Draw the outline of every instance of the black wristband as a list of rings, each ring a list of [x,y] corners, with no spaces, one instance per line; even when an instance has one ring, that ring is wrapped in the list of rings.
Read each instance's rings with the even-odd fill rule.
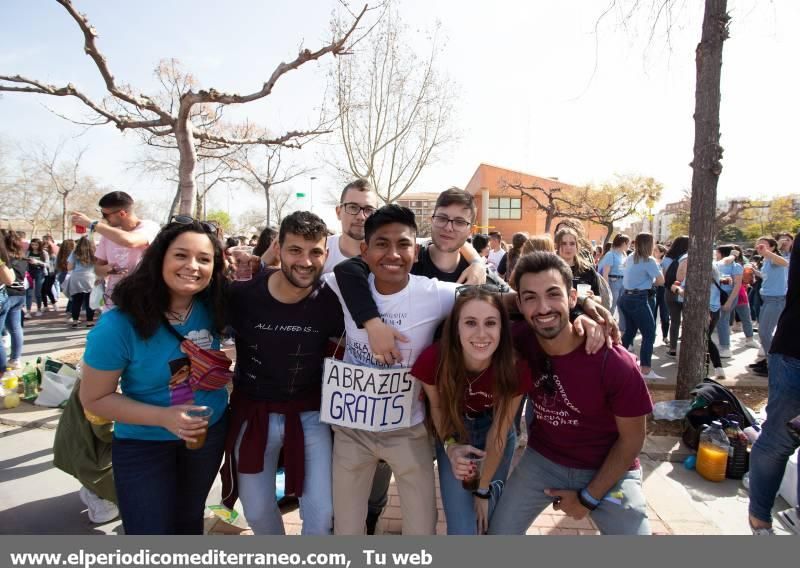
[[[577,494],[578,499],[582,506],[591,511],[597,509],[598,504],[594,504],[585,499],[581,491],[578,491]]]
[[[486,489],[485,492],[481,492],[479,488],[478,490],[475,490],[471,493],[476,497],[482,499],[490,499],[491,495],[491,493],[490,489]]]

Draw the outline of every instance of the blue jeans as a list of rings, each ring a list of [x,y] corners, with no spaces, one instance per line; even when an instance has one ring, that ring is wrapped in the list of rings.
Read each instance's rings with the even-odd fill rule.
[[[608,279],[612,295],[612,303],[610,311],[613,315],[619,304],[619,299],[624,290],[623,278]],[[620,317],[619,317],[621,329],[624,329],[624,319],[620,311]]]
[[[732,320],[734,311],[738,316],[742,323],[744,334],[748,338],[753,337],[753,330],[749,304],[745,304],[740,306],[738,305],[731,311],[720,310],[720,319],[717,325],[717,330],[719,338],[719,347],[730,349],[730,340]]]
[[[300,412],[305,446],[305,471],[303,495],[300,499],[300,515],[303,521],[302,535],[331,535],[333,522],[332,471],[332,436],[329,424],[321,423],[319,411]],[[252,474],[237,473],[239,495],[247,521],[256,535],[285,535],[282,518],[275,495],[275,481],[279,455],[284,443],[285,415],[270,412],[268,437],[264,457],[264,468],[260,473]],[[246,423],[239,434],[235,448],[237,460]]]
[[[771,346],[772,338],[778,322],[778,320],[785,307],[785,296],[763,296],[760,310],[759,325],[759,334],[760,342],[765,354],[768,354]]]
[[[642,340],[639,358],[642,367],[650,367],[655,337],[656,325],[652,306],[653,300],[645,289],[632,294],[625,293],[621,296],[619,305],[625,320],[625,331],[622,338],[622,344],[626,349],[631,346],[638,330],[642,331]]]
[[[474,495],[462,487],[462,482],[454,477],[449,460],[441,443],[437,440],[435,449],[437,458],[442,502],[446,518],[448,535],[477,535],[477,523],[474,507]],[[504,453],[491,482],[491,496],[489,504],[489,515],[490,519],[502,491],[502,487],[507,478],[516,446],[516,432],[512,426],[507,436]],[[492,423],[491,413],[472,420],[465,417],[465,426],[470,440],[470,444],[480,449],[486,449],[486,438]]]
[[[30,311],[35,297],[38,310],[42,308],[42,290],[45,277],[43,271],[39,271],[32,274],[34,284],[33,288],[28,289],[26,297],[26,305],[27,311]]]
[[[187,449],[184,441],[158,441],[114,438],[112,444],[112,463],[119,508],[125,534],[189,534],[202,535],[204,510],[207,497],[221,464],[225,442],[227,419],[223,416],[218,422],[209,428],[206,441],[202,448],[195,450]]]
[[[767,419],[757,440],[752,448],[750,460],[750,495],[749,512],[754,517],[769,524],[772,520],[771,510],[784,475],[787,462],[798,446],[798,442],[793,439],[788,431],[786,423],[800,413],[800,359],[780,354],[768,354],[769,384],[769,395],[766,409]]]
[[[524,534],[537,516],[552,503],[553,498],[543,492],[548,489],[580,490],[587,486],[596,474],[596,470],[573,469],[556,464],[528,447],[511,475],[491,519],[489,529],[489,534]],[[597,509],[588,513],[603,534],[644,535],[651,534],[641,482],[643,473],[639,470],[628,470],[608,494],[622,492],[622,497],[619,503],[603,499]]]
[[[662,336],[666,341],[668,337],[670,321],[670,316],[665,297],[665,286],[656,286],[656,292],[655,301],[652,305],[654,308],[654,318],[658,317],[661,326]]]
[[[0,329],[6,328],[10,334],[11,342],[11,350],[10,357],[5,353],[5,349],[0,346],[0,374],[5,371],[7,364],[7,359],[16,360],[20,359],[23,346],[23,331],[21,323],[22,310],[25,305],[25,295],[9,296],[3,307],[0,311]]]

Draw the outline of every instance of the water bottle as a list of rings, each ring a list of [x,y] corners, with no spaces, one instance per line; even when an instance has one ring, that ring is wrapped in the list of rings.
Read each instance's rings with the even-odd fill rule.
[[[22,372],[22,379],[24,391],[23,392],[23,400],[31,400],[36,398],[38,394],[37,391],[38,384],[36,368],[29,360],[25,365]]]
[[[730,479],[741,479],[749,468],[748,439],[740,427],[736,420],[730,420],[725,430],[730,445],[726,467],[726,477]]]
[[[720,421],[715,420],[710,425],[706,425],[700,436],[700,439],[697,456],[696,469],[701,476],[710,481],[719,482],[725,480],[730,444]]]

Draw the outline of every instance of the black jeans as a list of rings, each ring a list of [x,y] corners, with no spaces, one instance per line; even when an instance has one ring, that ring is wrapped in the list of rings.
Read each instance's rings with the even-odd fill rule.
[[[670,290],[665,290],[665,298],[667,307],[669,311],[670,320],[669,333],[669,350],[674,352],[677,348],[678,341],[680,330],[682,315],[683,304],[681,302],[677,302],[676,297]]]
[[[665,286],[657,286],[656,289],[654,317],[658,324],[659,320],[663,338],[667,340],[670,324],[670,314],[667,306],[665,294]]]
[[[711,337],[713,332],[715,329],[720,317],[720,309],[715,312],[710,312],[710,321],[707,333],[707,350],[714,368],[721,368],[722,364],[718,348]]]
[[[90,293],[76,293],[71,296],[71,300],[70,309],[73,322],[78,322],[81,308],[82,306],[84,308],[87,322],[92,322],[94,318],[94,311],[90,307]]]
[[[224,415],[218,422],[209,429],[204,447],[196,450],[187,449],[184,441],[158,441],[114,438],[112,444],[112,462],[119,509],[126,535],[167,534],[203,534],[203,515],[207,497],[221,464],[226,436],[227,419]]]
[[[54,306],[56,305],[57,301],[53,293],[53,286],[55,282],[56,278],[56,274],[48,274],[44,279],[42,287],[42,302],[45,308],[48,306],[48,300]]]

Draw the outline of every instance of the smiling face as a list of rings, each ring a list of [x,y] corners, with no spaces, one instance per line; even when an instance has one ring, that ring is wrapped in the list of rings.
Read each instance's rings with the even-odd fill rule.
[[[480,299],[472,299],[463,305],[460,312],[458,322],[458,330],[459,338],[463,352],[466,368],[475,371],[485,369],[490,365],[491,359],[499,344],[501,333],[501,315],[497,308],[487,301]]]
[[[568,293],[566,285],[561,273],[554,269],[550,269],[536,273],[524,273],[520,279],[518,294],[518,302],[520,311],[539,337],[548,340],[554,339],[568,329],[570,309],[576,304],[576,292],[572,288]]]
[[[213,272],[214,262],[214,248],[207,234],[188,231],[180,234],[168,247],[165,254],[162,267],[162,276],[169,290],[171,295],[184,296],[193,296],[206,288],[210,283]]]
[[[369,207],[374,210],[377,206],[377,197],[374,191],[362,191],[358,188],[350,188],[345,192],[340,205],[336,207],[337,218],[341,221],[342,233],[347,235],[358,242],[364,240],[364,224],[368,216],[363,209],[354,215],[346,212],[344,204],[354,204],[362,208]]]
[[[464,244],[470,233],[470,225],[468,224],[461,228],[457,227],[455,222],[449,222],[443,227],[439,227],[435,219],[433,219],[431,230],[431,236],[434,244],[440,251],[450,253],[458,251]],[[461,224],[472,222],[472,217],[471,210],[467,207],[457,204],[452,204],[445,207],[437,207],[434,212],[434,216],[441,217],[445,217],[452,221],[461,222]]]
[[[578,247],[577,240],[573,235],[565,234],[561,238],[558,250],[558,255],[570,265],[572,265],[577,254]]]
[[[410,227],[401,223],[389,223],[378,228],[372,233],[368,243],[361,242],[362,257],[369,267],[375,278],[375,285],[380,294],[391,294],[402,290],[407,284],[410,271],[415,259],[416,248],[415,231]]]
[[[297,288],[308,288],[316,283],[319,279],[327,256],[326,243],[326,236],[318,240],[307,239],[303,236],[288,232],[280,246],[281,271],[289,282]]]

